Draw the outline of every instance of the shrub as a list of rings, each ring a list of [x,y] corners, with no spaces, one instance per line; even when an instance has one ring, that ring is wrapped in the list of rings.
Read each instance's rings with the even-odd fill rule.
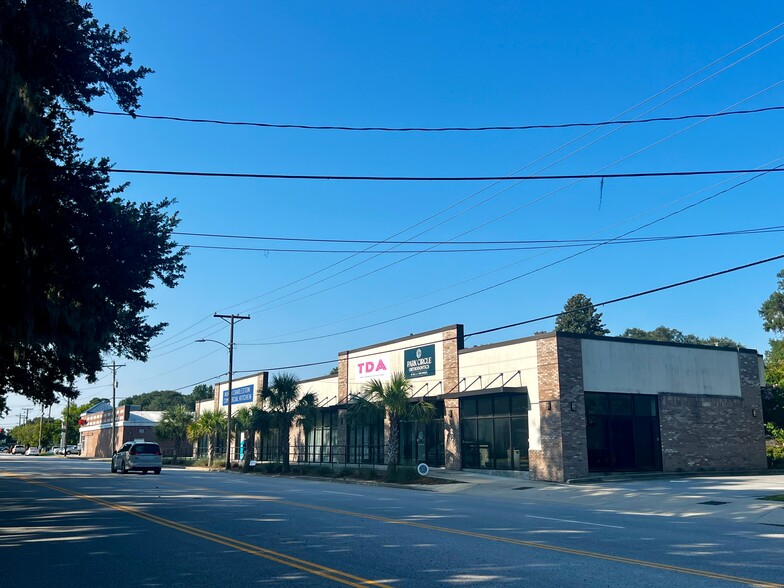
[[[324,477],[331,477],[333,473],[333,471],[331,467],[327,466],[319,466],[316,471],[316,475]]]
[[[766,448],[768,464],[769,468],[784,468],[784,446],[771,446]]]
[[[361,468],[357,470],[356,469],[355,474],[357,478],[365,480],[372,480],[378,478],[377,473],[375,469],[369,468]]]
[[[279,463],[269,463],[265,464],[265,471],[268,473],[281,473],[283,469],[283,464]]]
[[[387,472],[386,481],[389,482],[403,484],[409,484],[418,480],[420,476],[414,467],[406,466],[389,466]]]

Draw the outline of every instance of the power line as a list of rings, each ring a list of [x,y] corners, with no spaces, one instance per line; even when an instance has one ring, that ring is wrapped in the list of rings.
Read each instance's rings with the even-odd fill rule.
[[[693,73],[668,87],[633,107],[627,110],[619,116],[619,117],[625,114],[657,97],[705,71],[744,48],[748,47],[753,43],[761,39],[776,30],[784,26],[784,23],[780,23],[767,31],[759,35],[728,53],[717,59]],[[781,39],[781,37],[779,37],[738,60],[727,66],[703,80],[681,92],[674,97],[660,104],[656,108],[666,103],[710,79],[755,54]],[[298,282],[303,281],[312,276],[335,266],[341,262],[336,262],[316,272],[295,281],[287,285],[275,289],[273,292],[292,285]],[[470,198],[483,191],[488,188],[486,188],[468,197]],[[435,215],[431,215],[427,220],[436,216],[441,213],[436,213]],[[447,208],[446,210],[455,206],[460,203],[456,203]],[[574,139],[565,144],[568,145],[577,139]],[[587,132],[589,133],[594,132],[595,128]],[[613,132],[618,130],[622,127],[617,127]],[[582,134],[578,139],[586,135],[587,134]],[[425,221],[419,221],[421,222],[416,224],[422,224]],[[650,112],[655,109],[651,109],[647,111]],[[462,202],[469,198],[465,198]],[[397,233],[401,234],[402,232]]]
[[[700,170],[587,174],[525,175],[485,176],[393,176],[347,175],[293,174],[208,172],[173,170],[163,170],[112,168],[107,173],[200,177],[252,179],[321,180],[344,181],[403,181],[408,182],[425,181],[429,182],[512,181],[597,179],[601,180],[614,179],[702,176],[715,175],[728,175],[784,171],[779,168]],[[75,166],[64,166],[60,169],[73,170]]]
[[[616,303],[686,285],[753,267],[774,261],[784,259],[784,254],[783,254],[742,265],[697,277],[620,297],[593,304],[596,307],[605,306]],[[529,323],[556,317],[566,313],[562,312],[523,321],[500,326],[471,333],[465,336],[479,335],[524,325]]]
[[[735,272],[779,260],[784,259],[784,253],[775,256],[697,277],[642,291],[593,304],[595,307],[605,306],[690,284]],[[552,319],[567,314],[572,311],[563,311],[525,320],[465,334],[464,338],[500,331],[544,320]],[[334,364],[336,359],[290,365],[238,371],[237,373],[254,373],[264,371],[276,371],[330,364]],[[391,352],[407,349],[408,345],[398,348],[385,350]],[[453,338],[439,338],[438,342],[453,340]],[[360,355],[351,355],[356,359],[364,356]]]
[[[184,235],[214,238],[306,242],[321,243],[372,244],[438,245],[445,246],[474,245],[486,245],[486,247],[470,248],[406,250],[394,250],[374,251],[367,249],[360,250],[338,249],[307,249],[229,246],[195,245],[187,244],[183,246],[193,249],[297,253],[344,253],[361,254],[460,253],[475,252],[473,253],[585,247],[600,243],[606,243],[608,239],[523,240],[475,241],[385,241],[363,240],[317,239],[209,234],[193,233],[178,233]],[[611,245],[632,244],[715,237],[750,235],[784,232],[784,225],[778,226],[710,233],[626,238],[621,238],[611,241]],[[499,245],[495,248],[489,245]]]
[[[771,28],[716,59],[692,73],[624,111],[613,118],[617,119],[699,75],[728,58],[784,26],[784,23],[779,23]],[[689,91],[779,41],[782,37],[780,36],[760,47],[700,81],[692,85],[670,98],[647,110],[642,116],[649,113]],[[355,256],[350,254],[346,259],[334,262],[321,269],[251,299],[254,300],[304,281],[314,276],[340,264]],[[498,183],[495,182],[438,212],[391,236],[390,239],[426,222],[444,212],[474,197]],[[568,141],[560,147],[550,153],[554,153],[582,138],[593,133],[597,129],[592,129]],[[523,167],[519,171],[547,157],[543,156],[537,160]],[[616,127],[610,134],[619,130],[623,127]],[[229,308],[234,308],[246,303],[240,303]],[[367,257],[360,264],[369,261]],[[503,189],[504,192],[515,185]],[[341,270],[340,274],[348,270]]]
[[[544,124],[510,125],[467,127],[463,126],[445,127],[394,127],[372,126],[316,125],[252,122],[158,115],[144,115],[136,113],[116,112],[93,110],[93,114],[130,117],[134,119],[141,119],[234,126],[247,126],[265,128],[317,130],[399,132],[447,132],[514,131],[544,129],[558,129],[582,127],[599,127],[617,125],[648,124],[658,122],[669,122],[696,119],[704,119],[778,111],[784,110],[784,106],[761,107],[763,108],[703,114],[693,114],[664,117],[655,117],[642,119],[612,120],[593,122],[583,122]]]
[[[374,323],[330,334],[315,337],[264,343],[258,343],[249,345],[267,345],[296,343],[318,339],[322,339],[358,331],[393,322],[445,306],[477,295],[499,287],[554,266],[599,248],[605,245],[678,214],[751,182],[766,174],[761,173],[704,198],[697,202],[683,207],[682,208],[615,237],[606,239],[602,242],[590,246],[586,249],[571,254],[523,273],[446,301],[402,315]]]

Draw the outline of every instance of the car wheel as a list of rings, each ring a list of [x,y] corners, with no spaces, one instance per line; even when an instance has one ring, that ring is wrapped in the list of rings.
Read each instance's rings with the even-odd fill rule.
[[[126,465],[124,461],[122,461],[120,466],[120,470],[122,474],[127,474],[128,472],[127,468],[126,470]]]
[[[114,464],[114,462],[112,459],[111,464],[111,473],[116,473],[117,471],[117,470]]]
[[[155,468],[153,471],[155,475],[160,475],[161,473],[161,468]]]

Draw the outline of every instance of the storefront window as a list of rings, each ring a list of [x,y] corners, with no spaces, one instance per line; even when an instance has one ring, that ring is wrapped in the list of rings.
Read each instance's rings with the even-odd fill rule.
[[[355,464],[383,464],[385,451],[384,440],[384,422],[382,417],[378,417],[372,424],[358,424],[349,426],[348,431],[347,462]]]
[[[400,464],[405,465],[415,465],[423,462],[432,467],[439,467],[445,465],[444,450],[444,401],[434,401],[435,410],[434,419],[428,422],[400,421]]]
[[[585,392],[586,412],[586,431],[589,471],[642,471],[661,470],[661,450],[657,402],[657,396],[632,394]]]
[[[316,416],[313,430],[306,435],[306,442],[305,461],[313,463],[331,463],[334,458],[334,453],[333,440],[337,438],[336,428],[338,420],[337,409],[325,409],[318,412]]]
[[[501,469],[526,470],[528,466],[528,399],[526,394],[508,394],[503,393],[463,399],[460,404],[461,416],[462,455],[463,467],[467,469]]]

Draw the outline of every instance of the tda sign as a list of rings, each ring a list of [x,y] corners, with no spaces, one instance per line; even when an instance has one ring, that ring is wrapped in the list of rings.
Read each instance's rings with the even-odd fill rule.
[[[390,359],[388,354],[382,354],[384,355],[370,356],[359,359],[355,367],[355,377],[358,379],[386,379],[389,374]]]

